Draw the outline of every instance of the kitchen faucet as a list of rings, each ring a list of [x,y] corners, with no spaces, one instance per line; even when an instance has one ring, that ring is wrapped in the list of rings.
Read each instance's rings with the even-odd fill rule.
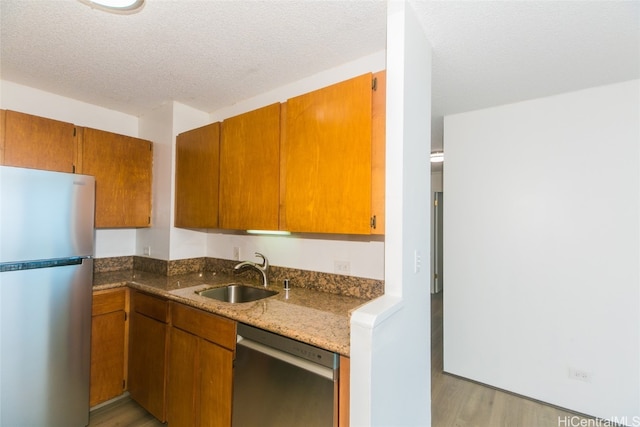
[[[234,270],[238,270],[246,266],[255,268],[262,274],[263,280],[263,285],[266,289],[268,282],[268,275],[269,263],[267,258],[261,253],[255,252],[255,255],[263,260],[261,264],[249,261],[245,261],[241,262],[234,267]]]

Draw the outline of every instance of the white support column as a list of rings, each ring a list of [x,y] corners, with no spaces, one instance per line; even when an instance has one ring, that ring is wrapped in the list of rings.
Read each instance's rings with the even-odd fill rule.
[[[388,9],[387,52],[386,209],[385,266],[385,295],[354,312],[351,321],[351,426],[425,426],[431,424],[430,367],[430,243],[430,168],[431,48],[410,4],[403,1],[390,1]]]

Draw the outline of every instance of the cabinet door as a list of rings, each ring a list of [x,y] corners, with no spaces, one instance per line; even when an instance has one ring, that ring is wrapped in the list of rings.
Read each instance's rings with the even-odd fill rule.
[[[125,310],[121,310],[92,317],[92,323],[91,370],[90,407],[122,394],[124,390],[125,338]]]
[[[1,164],[12,166],[73,173],[76,151],[75,127],[73,124],[8,110],[3,112],[4,123],[1,130],[0,141],[4,141],[4,151],[0,143]]]
[[[165,387],[167,338],[168,328],[166,324],[132,311],[130,318],[129,370],[128,387],[131,397],[156,418],[164,422],[166,418],[165,411]]]
[[[371,184],[372,190],[372,204],[371,213],[373,220],[370,234],[385,235],[385,203],[386,149],[386,71],[382,71],[374,74],[376,82],[372,97],[372,180]]]
[[[370,234],[371,190],[371,105],[372,100],[371,75],[368,74],[290,99],[286,103],[283,128],[284,132],[281,148],[281,187],[280,228],[288,231],[305,232],[360,234]]]
[[[199,426],[209,426],[214,427],[231,425],[232,406],[233,358],[233,352],[201,338],[199,349],[200,380],[198,413],[200,414]]]
[[[219,151],[220,123],[213,124],[179,134],[176,139],[175,218],[175,226],[189,228],[218,228],[219,178]]]
[[[176,328],[171,328],[167,390],[167,420],[170,426],[180,426],[187,427],[196,425],[196,412],[195,408],[196,388],[196,376],[200,375],[197,371],[196,361],[198,350],[198,337]]]
[[[278,230],[279,199],[280,123],[280,104],[275,104],[224,120],[222,124],[220,150],[220,194],[219,211],[220,229],[241,229]]]
[[[94,292],[92,307],[91,369],[90,380],[90,407],[123,394],[125,386],[126,332],[126,290],[122,289]]]
[[[349,427],[350,409],[350,358],[340,355],[340,367],[338,393],[338,407],[336,412],[338,413],[338,427]]]
[[[152,145],[150,141],[89,128],[82,128],[82,142],[80,146],[79,167],[80,173],[94,176],[96,180],[96,211],[95,224],[96,228],[112,228],[145,227],[150,226],[151,204],[152,169]]]

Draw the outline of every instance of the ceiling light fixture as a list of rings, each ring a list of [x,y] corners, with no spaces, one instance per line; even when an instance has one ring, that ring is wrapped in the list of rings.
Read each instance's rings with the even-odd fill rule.
[[[81,2],[93,8],[113,13],[126,14],[131,14],[139,12],[143,7],[145,3],[145,0],[78,0]]]
[[[444,155],[443,151],[435,151],[430,154],[430,162],[433,163],[442,163],[444,160]]]

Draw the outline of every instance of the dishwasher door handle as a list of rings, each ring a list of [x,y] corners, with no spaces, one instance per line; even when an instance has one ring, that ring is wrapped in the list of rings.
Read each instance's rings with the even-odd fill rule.
[[[291,354],[249,339],[243,337],[239,335],[237,337],[237,345],[265,354],[269,356],[300,368],[333,381],[334,379],[334,373],[332,369],[317,364]]]

